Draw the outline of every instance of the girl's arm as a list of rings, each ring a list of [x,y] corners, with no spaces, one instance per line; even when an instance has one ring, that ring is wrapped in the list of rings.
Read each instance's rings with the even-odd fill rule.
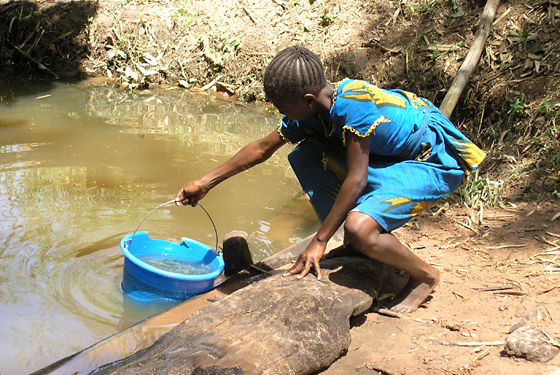
[[[237,174],[269,159],[280,147],[286,143],[281,137],[276,129],[264,138],[251,142],[226,162],[211,172],[197,180],[186,183],[178,193],[175,200],[177,207],[181,204],[186,205],[196,206],[197,202],[205,197],[209,190],[228,178]]]
[[[288,276],[300,272],[297,278],[301,279],[308,273],[311,267],[315,268],[319,281],[321,277],[319,262],[325,251],[327,243],[346,218],[348,214],[355,206],[356,202],[366,185],[368,180],[369,153],[370,141],[369,136],[365,137],[360,137],[349,131],[346,134],[346,153],[347,175],[342,185],[333,207],[311,242],[303,253],[301,253],[297,261],[290,270],[283,275]]]

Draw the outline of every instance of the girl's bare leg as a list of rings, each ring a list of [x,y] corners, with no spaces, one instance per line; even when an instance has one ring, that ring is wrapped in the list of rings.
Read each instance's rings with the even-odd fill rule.
[[[384,231],[382,227],[370,216],[357,212],[351,212],[348,216],[345,223],[345,234],[351,245],[357,250],[369,257],[407,272],[410,276],[409,282],[401,292],[390,303],[390,310],[399,313],[410,313],[415,311],[419,306],[430,294],[438,283],[440,278],[440,271],[435,267],[430,265],[421,259],[405,246],[393,235]]]

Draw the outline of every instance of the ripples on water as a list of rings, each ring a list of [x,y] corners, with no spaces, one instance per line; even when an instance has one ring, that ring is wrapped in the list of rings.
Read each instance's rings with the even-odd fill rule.
[[[119,284],[122,277],[123,256],[119,248],[120,239],[133,231],[147,213],[160,204],[173,198],[183,184],[197,178],[225,161],[249,141],[264,136],[276,128],[279,118],[267,115],[259,108],[214,100],[205,95],[192,95],[179,90],[132,95],[104,88],[91,88],[62,84],[45,91],[18,97],[8,103],[0,103],[0,335],[0,371],[3,375],[26,374],[91,345],[131,324],[130,315],[141,320],[141,312],[126,312]],[[290,200],[301,191],[285,159],[287,148],[266,163],[223,183],[208,194],[204,204],[218,228],[220,239],[231,230],[242,230],[250,233],[254,259],[259,260],[308,235],[316,224],[307,202],[294,204]],[[213,247],[215,240],[212,226],[202,211],[188,207],[165,207],[156,211],[142,226],[154,238],[173,240],[189,237]],[[305,214],[281,214],[303,203]]]

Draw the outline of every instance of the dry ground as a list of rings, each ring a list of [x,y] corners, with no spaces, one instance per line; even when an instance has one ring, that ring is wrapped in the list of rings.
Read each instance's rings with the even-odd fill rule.
[[[442,270],[442,281],[428,301],[411,317],[424,322],[388,317],[371,312],[355,319],[352,331],[353,341],[347,355],[341,358],[322,374],[495,374],[560,374],[560,356],[545,364],[505,356],[503,344],[491,345],[505,340],[511,327],[534,310],[539,309],[541,317],[538,325],[552,337],[559,339],[560,321],[560,255],[557,236],[560,232],[560,220],[551,221],[560,210],[557,206],[549,204],[521,204],[509,209],[495,209],[479,212],[453,205],[441,214],[427,213],[409,225],[396,231],[396,235],[422,257]],[[467,343],[472,346],[455,346]]]

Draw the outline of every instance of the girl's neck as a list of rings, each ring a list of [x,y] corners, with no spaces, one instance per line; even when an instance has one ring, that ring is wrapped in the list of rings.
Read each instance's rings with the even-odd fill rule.
[[[320,91],[317,96],[317,102],[318,106],[317,110],[317,114],[324,122],[330,121],[330,110],[333,104],[332,100],[335,91],[333,85],[327,82],[327,84]]]

